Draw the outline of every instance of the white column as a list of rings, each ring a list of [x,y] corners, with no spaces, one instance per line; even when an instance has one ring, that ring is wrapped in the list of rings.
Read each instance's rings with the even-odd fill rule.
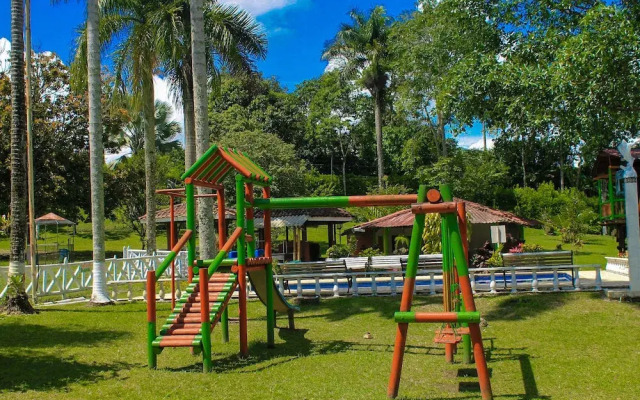
[[[630,146],[623,140],[618,147],[618,148],[626,164],[623,168],[624,174],[625,209],[627,236],[628,251],[630,296],[640,296],[640,234],[637,185],[637,174],[633,167],[633,159]]]

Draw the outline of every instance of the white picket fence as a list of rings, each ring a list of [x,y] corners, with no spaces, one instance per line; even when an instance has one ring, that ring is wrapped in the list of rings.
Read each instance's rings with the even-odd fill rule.
[[[70,295],[85,291],[90,291],[92,286],[92,261],[74,262],[68,262],[66,258],[63,263],[38,266],[37,297],[54,296],[66,300]],[[167,254],[156,254],[152,256],[141,255],[137,252],[130,253],[126,247],[123,252],[127,257],[106,259],[106,281],[111,290],[112,299],[134,299],[134,284],[144,284],[147,270],[155,270]],[[178,282],[187,280],[187,257],[185,252],[181,252],[175,259],[176,278]],[[27,266],[26,277],[27,293],[31,294],[32,286],[30,267]],[[170,267],[159,281],[162,290],[165,282],[169,281],[171,276]],[[121,298],[119,288],[123,285],[127,287],[126,297]],[[1,270],[3,281],[7,280],[7,267]],[[6,285],[0,293],[0,298],[6,295],[8,285]]]
[[[474,292],[486,292],[491,293],[506,292],[515,293],[520,291],[601,290],[602,282],[599,265],[568,265],[563,266],[506,267],[470,269],[471,286]],[[341,273],[274,275],[281,294],[300,297],[308,295],[326,296],[363,295],[396,295],[402,292],[403,278],[403,271],[352,271]],[[145,255],[143,250],[133,250],[125,247],[123,250],[124,258],[112,258],[106,260],[107,267],[106,280],[111,292],[111,298],[119,300],[131,300],[141,294],[144,298],[144,284],[147,271],[156,269],[169,251],[159,251],[151,256]],[[92,261],[69,262],[65,259],[63,263],[39,266],[37,296],[55,300],[51,296],[64,300],[77,293],[84,292],[90,293],[92,282]],[[419,271],[416,281],[416,292],[426,294],[442,293],[442,271],[438,269]],[[176,298],[181,296],[181,282],[187,281],[187,252],[180,252],[175,259],[176,281]],[[158,296],[161,301],[170,295],[170,286],[171,270],[169,267],[159,281]],[[580,278],[581,269],[595,270],[595,279],[587,281]],[[31,293],[30,273],[27,269],[27,293]],[[1,298],[7,293],[6,285],[0,294]],[[0,270],[6,281],[6,267]],[[353,282],[350,288],[348,281]]]

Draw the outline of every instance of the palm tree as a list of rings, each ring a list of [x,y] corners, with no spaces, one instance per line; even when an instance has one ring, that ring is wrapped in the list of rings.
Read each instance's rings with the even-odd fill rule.
[[[171,105],[156,99],[155,104],[155,115],[156,147],[159,153],[167,153],[180,148],[180,143],[176,138],[181,132],[180,126],[176,121],[172,121],[173,111]],[[144,150],[145,133],[146,133],[144,118],[140,113],[136,113],[131,120],[122,134],[122,139],[131,150],[132,154],[136,154]]]
[[[102,95],[101,62],[101,49],[99,0],[87,0],[87,19],[84,33],[78,41],[78,46],[72,66],[72,84],[78,88],[86,89],[88,94],[89,125],[90,185],[93,259],[92,274],[92,289],[91,304],[111,304],[106,284],[104,203],[104,185],[103,180],[104,152],[101,99]],[[67,0],[51,0],[54,4]]]
[[[27,221],[26,220],[26,167],[25,163],[26,145],[26,117],[24,43],[23,39],[24,21],[24,5],[23,0],[11,0],[11,64],[10,68],[11,80],[11,203],[10,261],[8,274],[10,289],[4,305],[6,312],[29,313],[34,313],[25,290],[25,250]]]
[[[350,12],[352,24],[344,24],[333,41],[326,48],[323,54],[323,59],[337,61],[343,78],[350,80],[354,79],[370,93],[374,102],[374,108],[378,169],[378,184],[382,188],[384,173],[384,165],[382,143],[382,117],[384,109],[384,95],[388,79],[387,66],[389,61],[388,42],[390,30],[391,18],[387,16],[384,7],[378,5],[371,12],[368,18],[355,10]]]
[[[137,104],[142,113],[144,125],[145,181],[146,211],[147,215],[146,234],[146,248],[149,255],[156,250],[156,225],[155,221],[156,207],[155,191],[156,161],[155,110],[153,75],[158,65],[159,38],[163,38],[163,19],[172,14],[176,1],[164,0],[103,0],[100,4],[100,38],[104,47],[114,43],[117,47],[114,56],[117,85],[126,86],[125,79],[130,79]]]
[[[111,303],[106,287],[104,197],[103,172],[104,159],[101,99],[101,69],[99,28],[100,18],[98,6],[98,0],[87,0],[87,43],[86,50],[89,114],[90,178],[91,192],[91,210],[93,253],[92,293],[91,302],[95,304],[107,304]]]
[[[220,67],[224,67],[230,74],[253,72],[253,58],[264,58],[266,54],[266,38],[256,21],[247,13],[234,6],[221,4],[215,1],[205,1],[203,7],[205,51],[207,67],[207,76],[212,78],[213,83],[218,81]],[[162,69],[171,82],[171,88],[176,99],[182,102],[184,116],[185,136],[185,169],[189,168],[196,160],[196,147],[193,76],[191,41],[191,25],[189,0],[176,0],[181,5],[176,11],[170,25],[178,29],[169,36],[179,40],[163,40]],[[168,34],[169,29],[163,31]]]
[[[220,66],[231,73],[250,72],[254,70],[252,58],[263,58],[266,54],[266,39],[259,26],[249,14],[234,6],[224,5],[211,1],[189,2],[185,0],[178,0],[173,20],[165,18],[166,28],[162,29],[166,36],[162,41],[163,49],[161,53],[164,73],[169,77],[174,94],[182,100],[185,124],[185,169],[189,168],[210,146],[207,109],[207,99],[208,77],[214,82],[218,81]],[[198,209],[201,257],[212,257],[215,244],[215,235],[213,215],[205,210],[213,209],[212,199],[200,198]],[[193,25],[194,17],[198,26]]]

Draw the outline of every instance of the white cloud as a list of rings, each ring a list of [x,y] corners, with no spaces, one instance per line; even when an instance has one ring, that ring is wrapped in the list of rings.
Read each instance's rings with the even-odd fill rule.
[[[458,143],[461,147],[469,149],[480,149],[480,150],[484,149],[484,142],[482,137],[478,138],[477,136],[469,136],[467,137],[462,137],[458,138]],[[487,148],[491,150],[494,146],[494,142],[491,137],[487,137]]]
[[[9,40],[1,36],[0,41],[0,72],[8,71],[10,64],[10,58],[11,44]]]
[[[298,1],[296,0],[228,0],[222,0],[222,3],[236,5],[250,13],[255,16],[261,15],[273,10],[280,9],[294,4]]]

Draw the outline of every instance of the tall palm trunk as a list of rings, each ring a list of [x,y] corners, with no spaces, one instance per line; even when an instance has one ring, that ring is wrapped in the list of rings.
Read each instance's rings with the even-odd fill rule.
[[[185,147],[185,171],[196,161],[196,148],[195,121],[192,85],[192,79],[188,78],[191,82],[185,83],[182,92],[184,123]]]
[[[155,110],[154,93],[153,72],[151,68],[146,68],[142,80],[142,102],[145,132],[144,139],[145,169],[145,186],[146,208],[147,217],[146,222],[146,251],[149,256],[156,250],[156,202],[155,198],[156,194],[156,143],[155,120]]]
[[[11,35],[12,39],[11,58],[11,102],[12,106],[11,121],[11,224],[10,245],[9,284],[12,289],[5,300],[6,312],[19,313],[32,313],[33,309],[25,292],[24,280],[25,270],[26,216],[26,173],[25,164],[26,142],[26,120],[24,44],[23,40],[24,12],[23,0],[11,0]]]
[[[374,107],[375,125],[376,139],[377,153],[378,175],[378,183],[379,187],[383,187],[384,167],[384,163],[382,141],[382,123],[383,101],[383,96],[380,90],[374,90]]]
[[[102,138],[102,131],[100,58],[99,17],[98,0],[88,0],[87,7],[87,46],[89,122],[90,180],[91,190],[91,208],[93,255],[92,293],[91,302],[95,304],[107,304],[111,302],[107,292],[106,282],[104,220],[104,195],[103,176],[104,154]]]
[[[194,109],[195,121],[196,151],[198,157],[202,156],[210,146],[207,109],[207,78],[205,37],[204,26],[204,15],[203,0],[192,0],[190,5],[191,37],[193,80]],[[210,258],[214,257],[215,237],[213,211],[213,200],[209,198],[198,198],[198,210],[200,258]],[[199,188],[199,193],[207,193],[203,188]]]
[[[11,0],[11,66],[10,70],[11,76],[11,103],[12,107],[11,122],[11,227],[10,241],[11,245],[9,272],[10,276],[25,275],[25,261],[26,219],[25,206],[26,200],[25,196],[26,192],[25,182],[26,118],[25,82],[24,71],[24,46],[23,37],[24,9],[22,0]]]

